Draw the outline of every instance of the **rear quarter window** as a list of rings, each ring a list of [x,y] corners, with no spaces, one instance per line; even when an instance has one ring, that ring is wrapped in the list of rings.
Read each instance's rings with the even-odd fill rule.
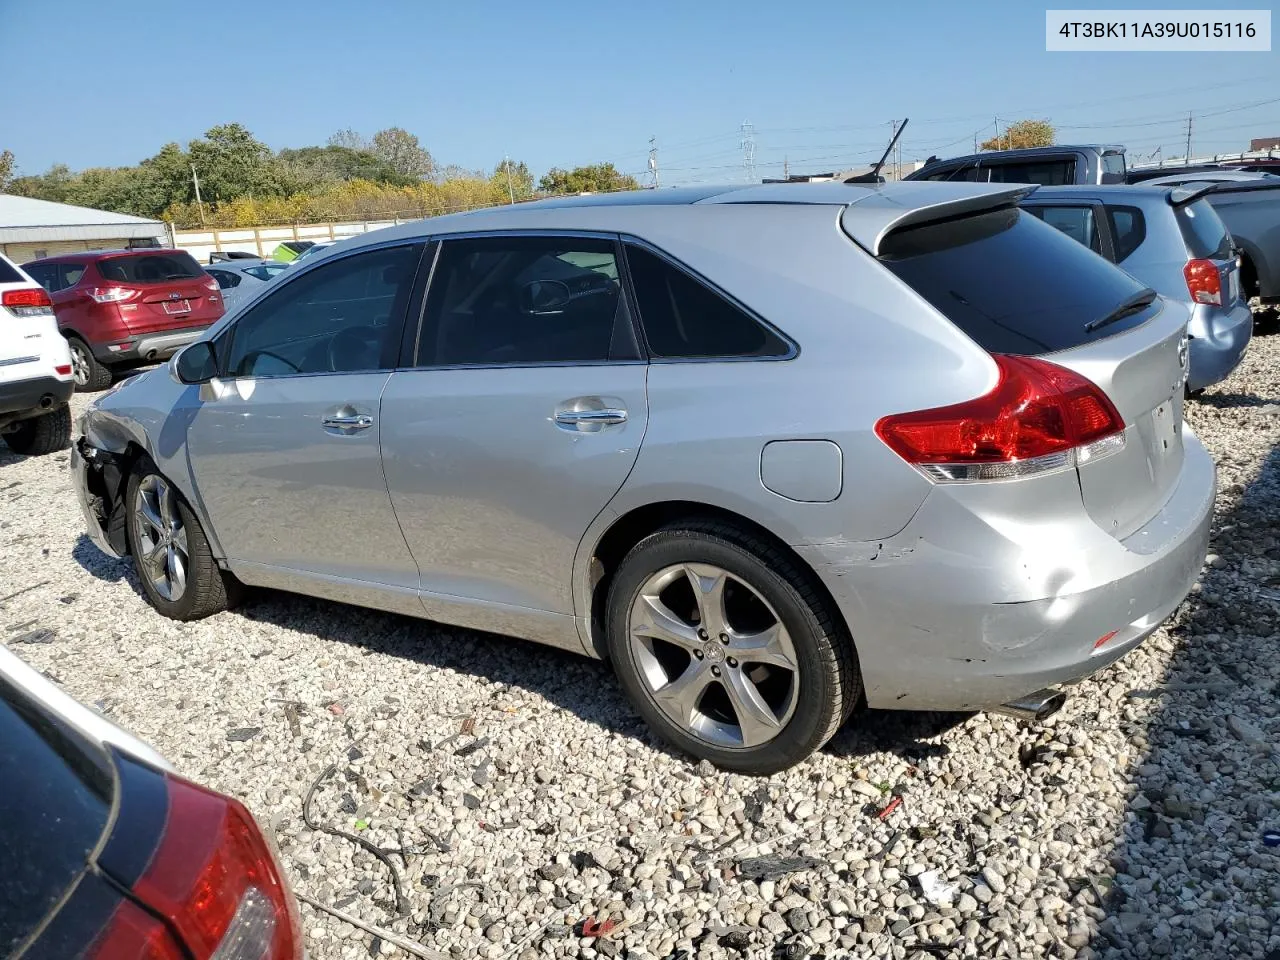
[[[98,269],[105,280],[129,283],[161,283],[174,280],[193,279],[203,276],[204,271],[190,255],[184,252],[162,254],[151,253],[104,258],[97,263]]]
[[[982,347],[993,353],[1037,355],[1071,348],[1137,327],[1151,316],[1150,310],[1136,313],[1089,332],[1085,326],[1112,313],[1120,305],[1143,292],[1144,286],[1086,247],[1018,208],[1005,208],[976,215],[921,225],[892,233],[883,243],[879,261]]]
[[[1141,210],[1135,207],[1107,205],[1106,210],[1113,234],[1116,262],[1121,263],[1141,246],[1146,237],[1146,227],[1145,218]]]
[[[1202,198],[1176,208],[1176,218],[1189,251],[1194,258],[1222,260],[1230,259],[1232,246],[1229,234],[1224,224],[1207,199]]]
[[[1125,183],[1127,176],[1125,157],[1123,153],[1115,152],[1108,152],[1101,155],[1101,183],[1105,184],[1118,183]]]

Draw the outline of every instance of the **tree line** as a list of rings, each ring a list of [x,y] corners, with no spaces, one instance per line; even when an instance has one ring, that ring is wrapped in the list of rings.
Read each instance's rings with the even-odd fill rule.
[[[326,144],[274,151],[239,123],[219,124],[185,145],[167,143],[154,155],[133,166],[90,168],[73,172],[66,164],[55,164],[42,174],[18,175],[14,154],[0,151],[0,192],[169,221],[180,227],[207,226],[230,227],[352,219],[425,216],[555,194],[638,189],[636,178],[619,173],[610,162],[567,169],[553,168],[536,182],[526,163],[504,159],[488,171],[440,165],[414,134],[395,126],[366,138],[350,128],[336,132]]]

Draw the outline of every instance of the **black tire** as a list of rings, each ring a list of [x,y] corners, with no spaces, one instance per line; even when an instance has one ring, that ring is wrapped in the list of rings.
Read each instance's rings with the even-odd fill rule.
[[[77,369],[76,392],[95,392],[103,390],[112,384],[112,373],[110,368],[100,362],[86,343],[77,336],[68,336],[68,342],[73,358],[73,369]],[[85,372],[82,378],[78,373],[81,369]]]
[[[128,543],[143,592],[149,603],[164,616],[181,621],[198,620],[234,607],[239,601],[244,589],[232,575],[221,570],[213,556],[199,519],[176,488],[172,488],[176,508],[187,537],[186,585],[184,591],[175,599],[166,598],[157,590],[143,564],[138,544],[140,535],[134,505],[137,501],[138,487],[145,478],[154,475],[169,483],[147,457],[141,457],[128,480],[125,504]]]
[[[5,443],[14,453],[31,456],[45,455],[68,448],[71,442],[72,419],[70,409],[65,403],[53,411],[19,422],[16,429],[4,435]]]
[[[861,697],[861,678],[853,642],[807,570],[768,540],[721,521],[689,520],[668,525],[640,541],[623,559],[609,589],[607,616],[607,644],[616,675],[632,703],[661,738],[679,750],[710,761],[722,769],[756,775],[769,775],[799,763],[831,739]],[[695,737],[668,718],[655,703],[639,673],[628,637],[630,607],[649,577],[668,566],[683,563],[713,563],[750,586],[771,605],[790,635],[799,664],[797,703],[791,716],[777,736],[755,747],[724,748]]]

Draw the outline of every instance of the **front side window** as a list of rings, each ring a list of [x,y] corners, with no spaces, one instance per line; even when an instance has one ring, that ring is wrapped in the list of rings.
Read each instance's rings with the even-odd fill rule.
[[[641,246],[628,245],[627,258],[641,321],[651,356],[665,359],[774,358],[790,356],[791,347],[783,338],[716,291],[670,261]]]
[[[226,375],[240,377],[370,371],[390,368],[386,353],[393,338],[398,343],[399,325],[410,296],[421,246],[411,245],[369,251],[336,260],[303,274],[260,302],[233,325]]]
[[[594,363],[635,358],[636,353],[626,303],[621,295],[616,246],[610,239],[512,236],[444,240],[433,274],[415,361],[418,366],[559,363]]]
[[[1072,206],[1046,205],[1038,206],[1033,204],[1026,206],[1028,210],[1046,223],[1097,253],[1101,253],[1101,245],[1094,210],[1091,206]]]

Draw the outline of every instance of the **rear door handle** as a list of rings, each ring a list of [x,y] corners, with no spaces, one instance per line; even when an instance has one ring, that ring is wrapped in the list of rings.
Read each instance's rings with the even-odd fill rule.
[[[627,414],[626,410],[615,408],[605,408],[592,410],[570,411],[558,411],[555,415],[555,420],[558,425],[573,426],[585,424],[614,425],[626,422]]]
[[[333,415],[324,417],[321,424],[328,428],[339,428],[351,430],[362,430],[373,426],[374,420],[372,416],[361,414],[359,415]]]

